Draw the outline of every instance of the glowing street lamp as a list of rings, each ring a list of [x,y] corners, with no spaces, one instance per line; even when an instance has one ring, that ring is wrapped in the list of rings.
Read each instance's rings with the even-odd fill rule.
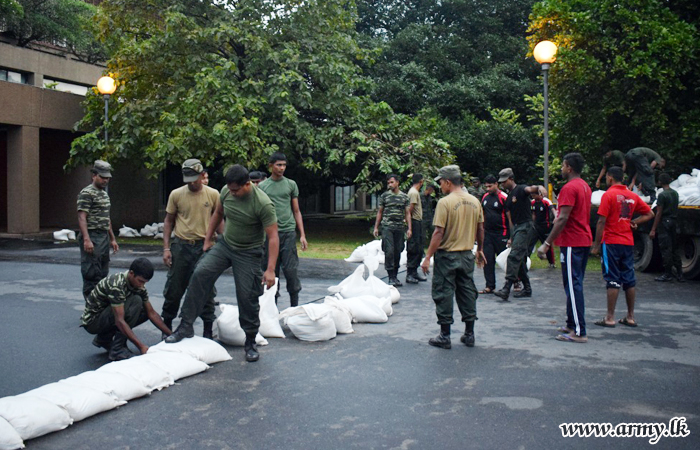
[[[556,60],[557,46],[555,43],[546,40],[538,43],[533,50],[533,55],[537,62],[541,64],[543,73],[544,83],[544,185],[549,193],[549,178],[548,174],[549,152],[548,119],[548,71],[552,63]]]
[[[116,84],[114,79],[108,76],[103,76],[98,80],[97,85],[98,91],[102,94],[104,98],[105,108],[105,146],[108,142],[108,132],[107,128],[108,118],[108,102],[110,95],[114,93],[116,89]]]

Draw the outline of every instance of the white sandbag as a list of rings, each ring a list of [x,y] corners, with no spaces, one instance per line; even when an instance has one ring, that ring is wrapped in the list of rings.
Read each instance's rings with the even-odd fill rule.
[[[53,234],[54,240],[59,241],[63,241],[74,240],[76,239],[76,235],[74,231],[72,230],[66,229],[62,229],[62,230],[54,232]]]
[[[378,269],[380,263],[379,262],[379,258],[377,254],[372,254],[374,255],[367,255],[364,260],[363,263],[367,268],[370,276]]]
[[[340,301],[352,312],[354,322],[363,323],[384,323],[388,321],[388,317],[380,305],[374,302],[361,298],[356,297],[351,299],[344,299]]]
[[[121,229],[120,227],[119,233],[119,237],[135,237],[140,236],[139,232],[136,230],[127,226],[123,225]]]
[[[342,297],[345,298],[355,297],[361,295],[369,294],[368,287],[364,278],[364,270],[366,266],[364,264],[360,266],[363,270],[356,269],[354,273],[348,278],[348,282],[343,284],[339,292]]]
[[[389,294],[392,304],[395,304],[399,302],[400,298],[400,294],[397,288],[393,286],[389,286]]]
[[[140,235],[146,237],[154,236],[157,232],[157,227],[155,230],[152,226],[148,225],[145,225],[140,231]]]
[[[500,268],[505,272],[507,268],[507,262],[511,249],[512,248],[508,247],[496,257],[496,265]],[[526,263],[527,269],[529,270],[531,266],[531,260],[528,256]]]
[[[391,299],[389,296],[384,297],[380,297],[373,295],[362,295],[364,296],[353,297],[355,298],[343,299],[346,300],[359,300],[363,301],[370,302],[379,306],[388,317],[393,316],[393,311]]]
[[[332,308],[327,305],[308,304],[297,307],[288,308],[283,318],[285,324],[298,339],[306,341],[323,341],[332,339],[336,337],[337,332],[334,321],[332,317]]]
[[[165,351],[178,352],[187,354],[209,365],[233,359],[228,353],[225,348],[213,340],[208,339],[198,336],[193,337],[184,339],[178,343],[170,344],[162,342],[154,346],[149,347],[148,353],[154,352]]]
[[[158,232],[154,237],[156,239],[163,239],[163,234],[162,232]]]
[[[218,331],[220,341],[228,345],[239,346],[244,346],[246,337],[245,333],[240,325],[239,317],[239,313],[237,305],[223,304],[218,305],[223,313],[216,320]],[[268,342],[259,332],[256,337],[256,345],[268,345]]]
[[[399,266],[406,266],[407,264],[407,251],[405,250],[401,252]]]
[[[434,257],[430,259],[430,262],[429,267],[433,267],[434,265]],[[422,270],[421,267],[425,260],[425,258],[423,258],[422,262],[421,260],[421,264],[418,269],[418,270]]]
[[[20,435],[8,421],[1,417],[0,418],[0,450],[10,450],[21,449],[25,448],[23,441]]]
[[[134,378],[150,391],[159,390],[174,384],[174,379],[164,370],[147,361],[135,358],[125,360],[112,362],[101,367],[96,371],[99,373],[105,372],[122,374]],[[149,348],[149,352],[154,348],[155,346]]]
[[[347,262],[362,262],[367,255],[367,250],[363,247],[365,246],[360,246],[353,250],[353,251],[349,257],[344,260]]]
[[[337,333],[344,334],[353,333],[352,322],[353,317],[350,309],[335,297],[326,296],[323,303],[332,308],[332,316],[336,329]]]
[[[141,382],[134,378],[121,373],[98,372],[94,371],[88,371],[81,374],[61,380],[58,382],[75,386],[85,386],[113,396],[122,401],[127,401],[150,394],[151,390],[145,387]]]
[[[604,196],[605,191],[601,190],[597,190],[592,192],[591,197],[591,203],[594,205],[600,205],[603,194]]]
[[[371,274],[365,282],[365,289],[368,294],[378,297],[391,297],[391,292],[390,288],[392,287],[377,277]]]
[[[260,304],[259,315],[260,324],[259,331],[260,335],[266,338],[286,338],[279,322],[279,311],[275,302],[275,295],[279,287],[279,278],[276,278],[273,287],[269,289],[265,288],[263,295],[259,297],[259,306]]]
[[[377,256],[381,254],[383,254],[381,243],[382,245],[382,243],[381,239],[375,239],[365,244],[364,246],[366,250],[368,256]]]
[[[80,421],[99,413],[113,409],[126,403],[126,401],[122,401],[113,396],[88,387],[81,387],[57,382],[45,385],[27,392],[18,396],[24,398],[25,396],[32,397],[41,398],[61,407],[67,411],[74,422]]]
[[[138,355],[137,359],[145,360],[164,370],[176,381],[202,372],[210,368],[207,364],[187,354],[171,352],[156,352],[139,356]]]
[[[66,410],[55,404],[43,399],[24,395],[0,398],[0,416],[10,423],[21,439],[26,440],[34,438],[56,431],[64,429],[74,422]]]
[[[361,264],[355,270],[351,275],[347,277],[337,285],[329,287],[328,291],[333,294],[340,292],[344,286],[351,284],[356,283],[360,281],[364,282],[364,274],[365,266]]]

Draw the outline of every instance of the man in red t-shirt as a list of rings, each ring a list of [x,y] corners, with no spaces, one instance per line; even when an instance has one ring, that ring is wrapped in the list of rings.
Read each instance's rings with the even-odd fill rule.
[[[596,230],[596,239],[592,250],[593,254],[601,253],[603,277],[606,282],[607,292],[607,314],[605,318],[595,322],[595,326],[614,327],[616,323],[614,317],[615,308],[620,288],[624,290],[628,310],[627,316],[618,323],[633,327],[637,326],[634,316],[635,290],[636,281],[634,270],[634,243],[633,230],[637,229],[638,225],[648,221],[655,216],[650,207],[635,194],[622,184],[623,172],[620,167],[612,167],[607,171],[606,180],[609,188],[602,197],[598,213],[599,217]]]
[[[571,153],[564,156],[561,171],[563,178],[567,180],[558,197],[558,212],[551,232],[537,251],[539,258],[545,259],[553,243],[560,247],[560,257],[564,287],[567,298],[567,317],[566,326],[558,328],[561,333],[555,338],[561,341],[583,343],[587,342],[586,326],[584,317],[585,309],[584,305],[583,282],[592,239],[589,222],[591,202],[591,190],[587,183],[580,178],[585,162],[580,153]]]

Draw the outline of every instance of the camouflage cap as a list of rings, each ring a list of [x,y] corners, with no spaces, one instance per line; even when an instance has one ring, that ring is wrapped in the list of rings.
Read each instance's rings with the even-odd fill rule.
[[[452,180],[458,178],[462,176],[459,166],[455,165],[449,165],[443,167],[439,169],[438,174],[434,179],[437,183],[441,179],[445,179]]]
[[[187,159],[182,166],[183,182],[188,183],[196,181],[204,171],[204,168],[200,160],[196,159]]]
[[[510,168],[505,168],[500,171],[499,174],[498,182],[500,183],[505,181],[509,179],[510,178],[514,178],[514,174],[512,169]]]
[[[102,160],[96,160],[92,169],[93,173],[97,173],[100,177],[105,178],[111,178],[112,176],[111,172],[112,166],[108,163]]]

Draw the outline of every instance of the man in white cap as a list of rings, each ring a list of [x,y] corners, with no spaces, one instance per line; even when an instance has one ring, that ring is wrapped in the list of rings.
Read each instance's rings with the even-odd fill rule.
[[[164,222],[163,245],[163,261],[169,269],[163,293],[164,301],[162,315],[163,323],[172,330],[172,321],[177,316],[182,298],[187,288],[195,266],[203,254],[203,244],[211,217],[219,204],[219,191],[204,185],[205,170],[199,159],[187,159],[182,166],[183,181],[187,184],[172,191],[168,200]],[[213,339],[212,327],[216,318],[214,298],[217,291],[212,287],[200,316],[204,324],[203,337]],[[223,233],[223,222],[217,231]],[[174,230],[174,239],[170,239]]]
[[[77,200],[77,208],[79,231],[78,240],[80,248],[81,262],[81,273],[83,280],[83,294],[86,300],[98,282],[109,275],[110,247],[115,254],[119,248],[111,226],[110,211],[111,204],[106,189],[112,176],[111,172],[112,168],[110,164],[101,160],[97,160],[91,169],[92,175],[92,183],[80,191]]]

